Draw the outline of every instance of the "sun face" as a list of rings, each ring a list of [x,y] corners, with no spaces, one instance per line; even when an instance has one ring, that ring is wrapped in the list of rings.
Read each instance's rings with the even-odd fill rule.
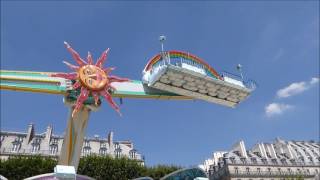
[[[90,52],[88,52],[87,61],[84,61],[77,52],[73,49],[71,47],[67,42],[64,42],[68,51],[70,52],[74,60],[77,62],[78,66],[69,63],[64,61],[65,64],[76,72],[70,73],[58,73],[51,75],[54,77],[60,77],[76,81],[73,85],[73,89],[75,90],[80,88],[80,94],[78,97],[72,113],[72,117],[80,110],[83,105],[83,102],[91,95],[93,96],[96,104],[98,103],[100,95],[101,97],[102,95],[111,106],[113,108],[121,115],[120,110],[116,103],[113,100],[110,93],[110,89],[111,91],[117,90],[110,84],[113,82],[125,82],[130,80],[126,78],[122,78],[108,74],[115,68],[107,68],[103,69],[103,65],[107,58],[108,52],[109,52],[109,48],[105,50],[95,64],[93,66],[93,60]]]
[[[81,67],[78,72],[79,74],[79,78],[83,86],[84,85],[87,89],[91,90],[95,90],[94,91],[103,89],[108,83],[108,81],[107,74],[100,68],[93,65],[86,65],[82,67]]]

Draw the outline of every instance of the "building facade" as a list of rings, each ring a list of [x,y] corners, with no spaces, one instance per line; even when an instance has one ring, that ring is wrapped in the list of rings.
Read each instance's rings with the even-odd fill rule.
[[[58,158],[60,153],[63,142],[64,137],[59,135],[54,135],[52,126],[48,126],[45,132],[38,134],[35,133],[34,125],[29,123],[28,127],[27,132],[22,132],[0,131],[0,159],[6,159],[10,156],[17,155],[25,156],[36,155]],[[100,138],[96,135],[94,138],[85,138],[83,144],[81,156],[94,155],[106,156],[107,155],[117,158],[118,157],[126,157],[137,160],[144,164],[144,158],[134,147],[133,143],[130,141],[113,141],[113,132],[110,132],[106,138]]]
[[[241,141],[235,144],[230,151],[215,152],[210,159],[206,160],[203,165],[211,180],[219,180],[230,179],[243,180],[266,179],[270,180],[301,179],[319,179],[320,169],[320,144],[312,141],[286,141],[278,138],[272,143],[259,143],[249,150],[247,150],[243,141]]]

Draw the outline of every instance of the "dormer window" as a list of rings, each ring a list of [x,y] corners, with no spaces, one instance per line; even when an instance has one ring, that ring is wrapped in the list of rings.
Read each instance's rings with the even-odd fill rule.
[[[251,160],[253,164],[257,164],[257,159],[255,158],[251,158]]]
[[[58,144],[58,138],[53,138],[51,142],[53,144]]]
[[[50,153],[51,155],[55,155],[58,151],[58,145],[56,144],[51,144],[49,148]]]
[[[119,149],[120,148],[120,144],[119,143],[115,143],[114,145],[115,149]]]
[[[121,152],[123,151],[119,148],[118,147],[115,151],[115,156],[116,158],[120,158],[121,156]]]
[[[271,158],[271,156],[269,152],[266,152],[268,158]]]
[[[130,150],[129,155],[130,158],[132,159],[136,159],[136,150],[132,149],[134,150]]]
[[[261,154],[258,152],[254,152],[254,154],[261,158]]]
[[[246,158],[242,158],[240,159],[242,163],[242,164],[246,164]]]
[[[234,151],[233,153],[240,157],[241,157],[241,155],[239,151]]]
[[[99,154],[103,156],[107,155],[107,148],[106,143],[101,143],[100,145]]]
[[[84,145],[84,147],[90,147],[90,142],[87,140],[85,140]]]
[[[281,163],[284,165],[287,165],[287,163],[286,159],[282,158],[284,159],[281,159]]]
[[[103,147],[102,146],[99,150],[99,154],[103,156],[107,155],[107,148]]]
[[[267,161],[267,159],[263,158],[261,160],[263,164],[266,164],[264,165],[268,164]]]
[[[229,158],[232,164],[233,164],[237,163],[235,162],[235,158],[233,157],[231,157]]]
[[[274,165],[277,165],[278,164],[277,159],[273,159],[271,160]]]
[[[13,146],[11,150],[13,152],[18,152],[19,151],[21,147],[21,143],[19,142],[13,142],[12,144]]]
[[[31,151],[32,153],[36,153],[40,150],[40,146],[41,140],[40,138],[35,138],[32,143],[32,147]]]

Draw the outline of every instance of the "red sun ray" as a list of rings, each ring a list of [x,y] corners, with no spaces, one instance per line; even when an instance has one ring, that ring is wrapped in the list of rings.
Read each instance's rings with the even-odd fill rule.
[[[118,112],[121,117],[122,115],[120,111],[120,108],[118,106],[113,100],[111,96],[107,90],[102,90],[104,91],[100,91],[100,95],[104,97],[106,100],[111,106],[113,108]]]
[[[87,65],[87,64],[74,49],[72,49],[70,45],[66,42],[64,42],[65,45],[67,49],[71,54],[74,60],[81,66]]]
[[[108,74],[112,71],[116,69],[115,67],[108,67],[110,68],[106,68],[102,70],[107,74]]]
[[[67,79],[73,80],[77,79],[77,73],[56,73],[51,76],[55,77],[59,77]]]
[[[97,106],[99,99],[99,94],[96,92],[92,92],[92,96],[94,97],[95,103]]]
[[[85,87],[81,87],[81,92],[78,98],[77,97],[77,101],[75,105],[74,109],[72,113],[72,117],[74,117],[75,113],[77,113],[83,105],[83,102],[88,98],[89,92]]]
[[[108,52],[109,52],[109,48],[107,48],[101,55],[97,61],[95,65],[99,67],[100,68],[102,68],[102,66],[107,58]]]
[[[70,62],[64,61],[62,62],[65,64],[71,69],[75,71],[78,71],[79,67],[80,66],[75,66],[75,65],[68,63]]]
[[[78,65],[74,65],[67,62],[63,61],[69,68],[76,72],[70,73],[58,73],[50,75],[53,77],[59,77],[71,80],[75,80],[75,82],[72,86],[73,92],[81,87],[80,94],[77,98],[72,114],[72,118],[80,110],[89,96],[90,93],[94,99],[96,105],[98,105],[99,100],[102,95],[114,110],[115,109],[121,117],[120,109],[116,103],[112,99],[111,93],[115,91],[117,89],[110,84],[113,82],[124,82],[129,81],[129,79],[116,76],[109,75],[109,73],[115,69],[114,67],[103,68],[102,66],[106,61],[109,51],[108,47],[101,55],[95,64],[93,64],[93,59],[91,54],[89,51],[86,59],[87,62],[83,60],[77,52],[66,42],[64,42],[67,49],[71,54],[74,59]],[[110,89],[112,92],[109,92]]]
[[[88,51],[87,60],[90,65],[94,64],[93,63],[93,61],[91,53]]]
[[[81,82],[79,81],[78,81],[74,84],[73,85],[73,89],[77,89],[81,86]]]

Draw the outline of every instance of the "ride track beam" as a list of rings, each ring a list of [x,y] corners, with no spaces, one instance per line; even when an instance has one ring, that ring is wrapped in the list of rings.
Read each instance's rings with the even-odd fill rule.
[[[44,72],[22,71],[14,71],[0,70],[0,89],[3,90],[21,91],[42,93],[68,95],[72,89],[72,81],[64,78],[56,77],[51,77],[52,74],[55,74],[55,72]],[[115,87],[115,91],[112,92],[112,97],[125,98],[134,98],[153,99],[176,100],[192,100],[193,98],[163,91],[152,88],[142,83],[142,81],[132,80],[126,82],[114,82],[110,84]]]

